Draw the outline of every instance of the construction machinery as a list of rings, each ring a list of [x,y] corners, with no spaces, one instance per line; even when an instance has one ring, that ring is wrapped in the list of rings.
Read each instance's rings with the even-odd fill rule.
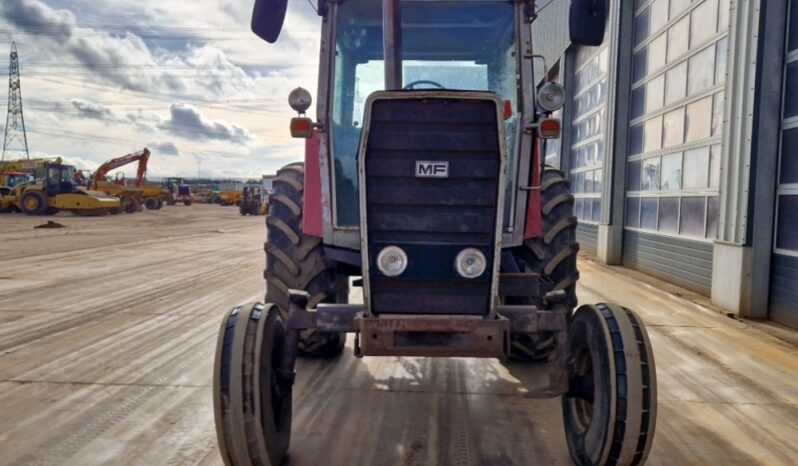
[[[242,195],[239,202],[239,210],[241,215],[264,215],[267,211],[267,205],[264,201],[263,196],[263,190],[261,184],[246,184],[243,188]]]
[[[242,196],[243,191],[236,189],[231,189],[229,190],[219,191],[216,199],[216,203],[223,206],[236,206],[240,204]]]
[[[146,202],[149,209],[158,209],[162,204],[161,198],[164,194],[148,192],[148,197],[144,197],[143,188],[149,159],[151,152],[145,148],[141,151],[111,159],[99,166],[89,179],[88,186],[95,190],[118,197],[122,202],[122,209],[127,213],[142,211],[142,207]],[[124,174],[117,173],[117,177],[112,180],[108,178],[108,174],[114,170],[132,163],[138,163],[137,174],[132,186],[128,185],[124,178]],[[84,178],[79,176],[78,179]]]
[[[30,182],[34,180],[34,176],[30,173],[15,171],[0,172],[0,193],[8,194],[13,187],[19,184]]]
[[[193,184],[191,187],[194,202],[201,203],[214,204],[218,202],[218,186],[214,184]]]
[[[178,203],[182,203],[186,206],[190,206],[193,200],[191,187],[181,178],[171,177],[173,178],[167,178],[164,183],[164,187],[166,192],[165,197],[165,201],[169,206],[173,206]]]
[[[346,333],[354,333],[355,356],[488,357],[549,360],[549,383],[530,388],[525,398],[561,398],[566,440],[574,463],[582,465],[632,465],[645,463],[654,437],[657,409],[655,359],[643,322],[635,312],[614,304],[576,305],[577,255],[575,204],[564,174],[543,164],[540,141],[559,137],[560,121],[550,116],[564,105],[567,90],[555,82],[533,78],[534,45],[529,25],[537,18],[535,0],[319,0],[322,46],[316,121],[304,116],[313,99],[305,89],[293,90],[288,102],[299,115],[290,122],[291,135],[306,139],[305,161],[278,170],[266,223],[266,302],[238,306],[225,314],[218,336],[214,378],[215,417],[220,451],[226,464],[279,464],[288,453],[291,431],[292,391],[298,355],[333,356],[342,353]],[[599,45],[605,35],[607,3],[601,0],[571,0],[571,40],[580,45]],[[256,0],[252,30],[270,43],[278,39],[288,0]],[[349,286],[362,286],[363,303],[348,303]],[[358,449],[376,447],[348,439]]]
[[[63,162],[61,158],[43,158],[27,159],[4,161],[0,162],[0,176],[13,171],[26,173],[31,175],[35,178],[42,178],[45,173],[45,166],[51,163],[60,164]]]
[[[6,172],[0,173],[0,213],[4,213],[18,210],[11,200],[10,194],[12,190],[12,188],[20,184],[27,183],[34,181],[33,175],[29,173],[13,171],[8,171]]]
[[[116,212],[122,207],[118,198],[101,192],[79,188],[75,182],[75,166],[62,164],[59,159],[52,161],[38,160],[32,164],[27,161],[21,161],[13,162],[20,166],[28,166],[33,173],[42,174],[33,181],[28,181],[17,184],[9,190],[7,194],[3,194],[0,203],[0,208],[8,210],[17,210],[29,215],[51,215],[63,210],[72,212],[77,215],[103,215]]]

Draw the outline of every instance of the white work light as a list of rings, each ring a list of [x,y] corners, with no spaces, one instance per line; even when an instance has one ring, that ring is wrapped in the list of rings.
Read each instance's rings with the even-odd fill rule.
[[[458,274],[464,278],[473,279],[482,275],[485,271],[487,266],[487,262],[484,254],[476,248],[468,248],[461,251],[457,256],[455,262],[455,266]]]
[[[553,82],[548,82],[542,86],[538,92],[538,105],[544,110],[548,112],[555,112],[564,106],[565,100],[565,89],[560,84]]]
[[[300,115],[305,113],[310,107],[312,103],[312,97],[309,91],[299,86],[290,93],[288,98],[289,104],[291,108],[298,112]]]
[[[406,253],[400,248],[396,246],[388,246],[381,250],[377,258],[377,264],[380,272],[389,277],[395,277],[401,275],[406,270],[408,263],[408,259]]]

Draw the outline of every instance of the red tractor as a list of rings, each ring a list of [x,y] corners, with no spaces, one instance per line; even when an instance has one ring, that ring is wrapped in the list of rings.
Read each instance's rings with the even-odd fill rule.
[[[559,137],[560,122],[550,116],[564,104],[565,89],[551,81],[535,86],[530,24],[535,18],[535,0],[345,0],[320,0],[322,51],[315,121],[303,115],[312,106],[309,92],[299,88],[288,97],[299,116],[291,121],[291,134],[307,139],[305,162],[288,165],[277,173],[266,222],[266,302],[235,307],[223,319],[218,339],[214,383],[216,424],[221,453],[227,464],[279,464],[288,452],[291,430],[292,393],[297,355],[334,356],[343,351],[346,333],[354,333],[355,356],[408,356],[549,359],[550,383],[531,392],[532,397],[561,397],[566,437],[573,460],[579,465],[644,464],[654,437],[657,405],[654,357],[643,322],[634,312],[614,304],[583,305],[576,310],[577,254],[573,200],[564,173],[542,165],[540,140]],[[606,1],[571,0],[571,41],[586,45],[599,45],[605,36]],[[270,43],[278,40],[288,0],[256,0],[252,30]],[[349,285],[362,286],[363,303],[348,303]]]

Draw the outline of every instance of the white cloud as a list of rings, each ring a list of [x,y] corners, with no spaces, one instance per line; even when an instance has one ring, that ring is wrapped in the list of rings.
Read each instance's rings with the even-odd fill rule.
[[[166,145],[152,157],[150,174],[196,176],[197,157],[202,158],[202,175],[256,177],[302,157],[304,142],[291,139],[286,126],[292,114],[285,96],[296,86],[315,89],[317,68],[319,19],[304,0],[290,0],[286,29],[276,45],[266,44],[247,32],[252,3],[229,0],[202,0],[200,9],[196,0],[143,0],[133,3],[123,0],[0,0],[0,21],[5,29],[44,31],[48,34],[17,33],[0,37],[19,41],[28,140],[32,151],[64,155],[87,165],[97,165],[110,157],[138,150],[148,141],[174,145],[175,153]],[[186,40],[167,39],[184,35]]]
[[[180,152],[178,146],[174,142],[170,142],[154,143],[155,142],[147,144],[147,147],[154,153],[159,155],[172,156],[179,156]]]
[[[228,141],[235,144],[243,145],[252,139],[250,132],[245,128],[227,122],[223,120],[209,120],[195,107],[185,104],[171,104],[170,109],[170,118],[162,123],[158,128],[189,139]]]

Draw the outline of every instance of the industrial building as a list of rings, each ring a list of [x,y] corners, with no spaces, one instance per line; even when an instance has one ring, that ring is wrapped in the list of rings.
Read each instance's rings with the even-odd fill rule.
[[[798,328],[798,163],[798,0],[632,0],[610,2],[608,34],[600,47],[581,47],[568,43],[568,1],[543,5],[533,26],[534,53],[546,57],[535,65],[539,77],[561,81],[568,90],[568,101],[559,115],[563,122],[563,139],[545,147],[547,161],[568,174],[574,194],[581,249],[603,263],[639,270],[710,297],[714,305],[745,318],[767,318]]]

